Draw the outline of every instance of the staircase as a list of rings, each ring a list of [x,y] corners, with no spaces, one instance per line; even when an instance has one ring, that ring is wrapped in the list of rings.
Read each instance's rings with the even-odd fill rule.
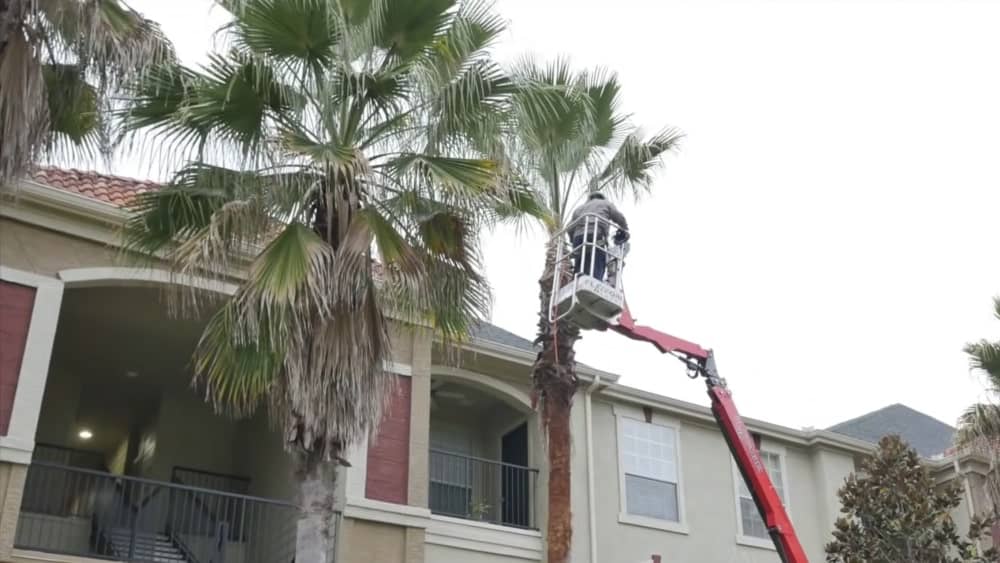
[[[171,563],[176,562],[191,563],[184,553],[174,542],[171,538],[165,535],[147,532],[136,532],[133,558],[129,560],[129,549],[132,538],[132,531],[128,528],[115,528],[110,531],[110,541],[115,556],[130,561],[156,563]]]

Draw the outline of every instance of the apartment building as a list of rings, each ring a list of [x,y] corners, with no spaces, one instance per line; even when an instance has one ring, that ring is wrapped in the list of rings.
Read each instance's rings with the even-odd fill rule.
[[[0,562],[181,561],[192,563],[292,562],[297,510],[288,459],[263,415],[237,421],[214,414],[190,384],[190,356],[205,321],[168,315],[162,296],[171,284],[193,284],[225,296],[234,285],[125,267],[116,258],[117,228],[128,215],[124,206],[139,191],[159,188],[156,184],[86,172],[48,168],[0,194]],[[495,326],[482,325],[458,355],[445,353],[426,328],[397,324],[390,370],[398,380],[392,406],[375,436],[351,450],[337,486],[339,563],[518,563],[543,561],[547,476],[541,431],[529,397],[529,372],[535,353],[531,342]],[[708,408],[619,385],[618,376],[581,365],[581,384],[573,411],[573,562],[591,563],[696,562],[774,562],[778,559]],[[835,492],[873,443],[838,431],[793,429],[750,419],[747,426],[759,437],[764,458],[810,558],[820,562],[839,507]],[[980,489],[989,465],[971,453],[927,460],[941,480],[961,478],[969,492],[958,517],[960,523],[984,505]]]

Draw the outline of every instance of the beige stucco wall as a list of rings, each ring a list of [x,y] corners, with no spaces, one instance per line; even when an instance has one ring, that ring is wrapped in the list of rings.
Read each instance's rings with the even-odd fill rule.
[[[426,545],[426,563],[526,563],[530,561],[539,561],[513,557],[466,550],[453,547],[438,545]]]
[[[0,562],[10,561],[16,530],[18,517],[26,474],[26,466],[22,465],[0,462]]]
[[[407,563],[406,558],[406,528],[387,524],[345,518],[341,526],[342,537],[338,551],[338,561],[345,563]]]
[[[54,277],[61,270],[74,268],[116,266],[114,250],[105,245],[76,238],[60,233],[7,219],[0,218],[0,262],[5,266]]]
[[[618,522],[621,511],[616,420],[612,403],[595,399],[593,407],[594,449],[599,561],[641,561],[653,554],[661,554],[667,561],[718,561],[756,563],[774,562],[776,556],[772,549],[737,544],[738,531],[735,475],[730,453],[718,429],[704,422],[688,420],[654,411],[654,422],[669,421],[680,426],[682,518],[687,534]],[[839,507],[818,498],[836,489],[853,468],[853,458],[848,454],[829,452],[815,455],[792,445],[769,440],[765,437],[765,447],[772,445],[785,449],[789,511],[800,540],[812,560],[823,560],[823,547]],[[589,553],[579,551],[588,547],[581,542],[574,542],[574,561],[589,561]],[[586,500],[574,498],[574,512],[583,510]],[[586,530],[586,526],[577,524],[576,531]]]
[[[236,422],[215,414],[210,406],[190,388],[166,390],[161,402],[156,429],[156,452],[154,456],[152,472],[147,476],[154,479],[170,481],[172,467],[179,466],[206,471],[229,474],[234,473],[233,456],[236,432]]]

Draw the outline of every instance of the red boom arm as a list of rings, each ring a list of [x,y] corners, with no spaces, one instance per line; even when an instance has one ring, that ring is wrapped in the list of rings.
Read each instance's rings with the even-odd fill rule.
[[[739,414],[731,395],[722,379],[718,376],[712,352],[698,345],[656,330],[650,327],[636,325],[626,306],[619,320],[619,324],[611,326],[611,329],[631,339],[652,344],[662,352],[679,357],[705,377],[712,404],[712,412],[721,429],[738,467],[750,491],[783,563],[809,563],[806,555],[798,540],[790,520],[765,468],[754,440]]]

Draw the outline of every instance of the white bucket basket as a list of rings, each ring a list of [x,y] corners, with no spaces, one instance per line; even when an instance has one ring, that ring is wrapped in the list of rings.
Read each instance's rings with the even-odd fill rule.
[[[553,322],[564,319],[584,329],[603,329],[615,322],[625,306],[625,297],[622,288],[622,276],[629,243],[610,245],[608,238],[613,232],[624,232],[617,225],[596,215],[586,215],[554,235],[557,246],[556,272],[570,271],[574,273],[567,282],[565,276],[554,275],[549,314],[549,320]],[[583,241],[566,252],[563,238],[581,223],[583,227]],[[602,275],[596,265],[599,252],[606,256],[606,268]]]

